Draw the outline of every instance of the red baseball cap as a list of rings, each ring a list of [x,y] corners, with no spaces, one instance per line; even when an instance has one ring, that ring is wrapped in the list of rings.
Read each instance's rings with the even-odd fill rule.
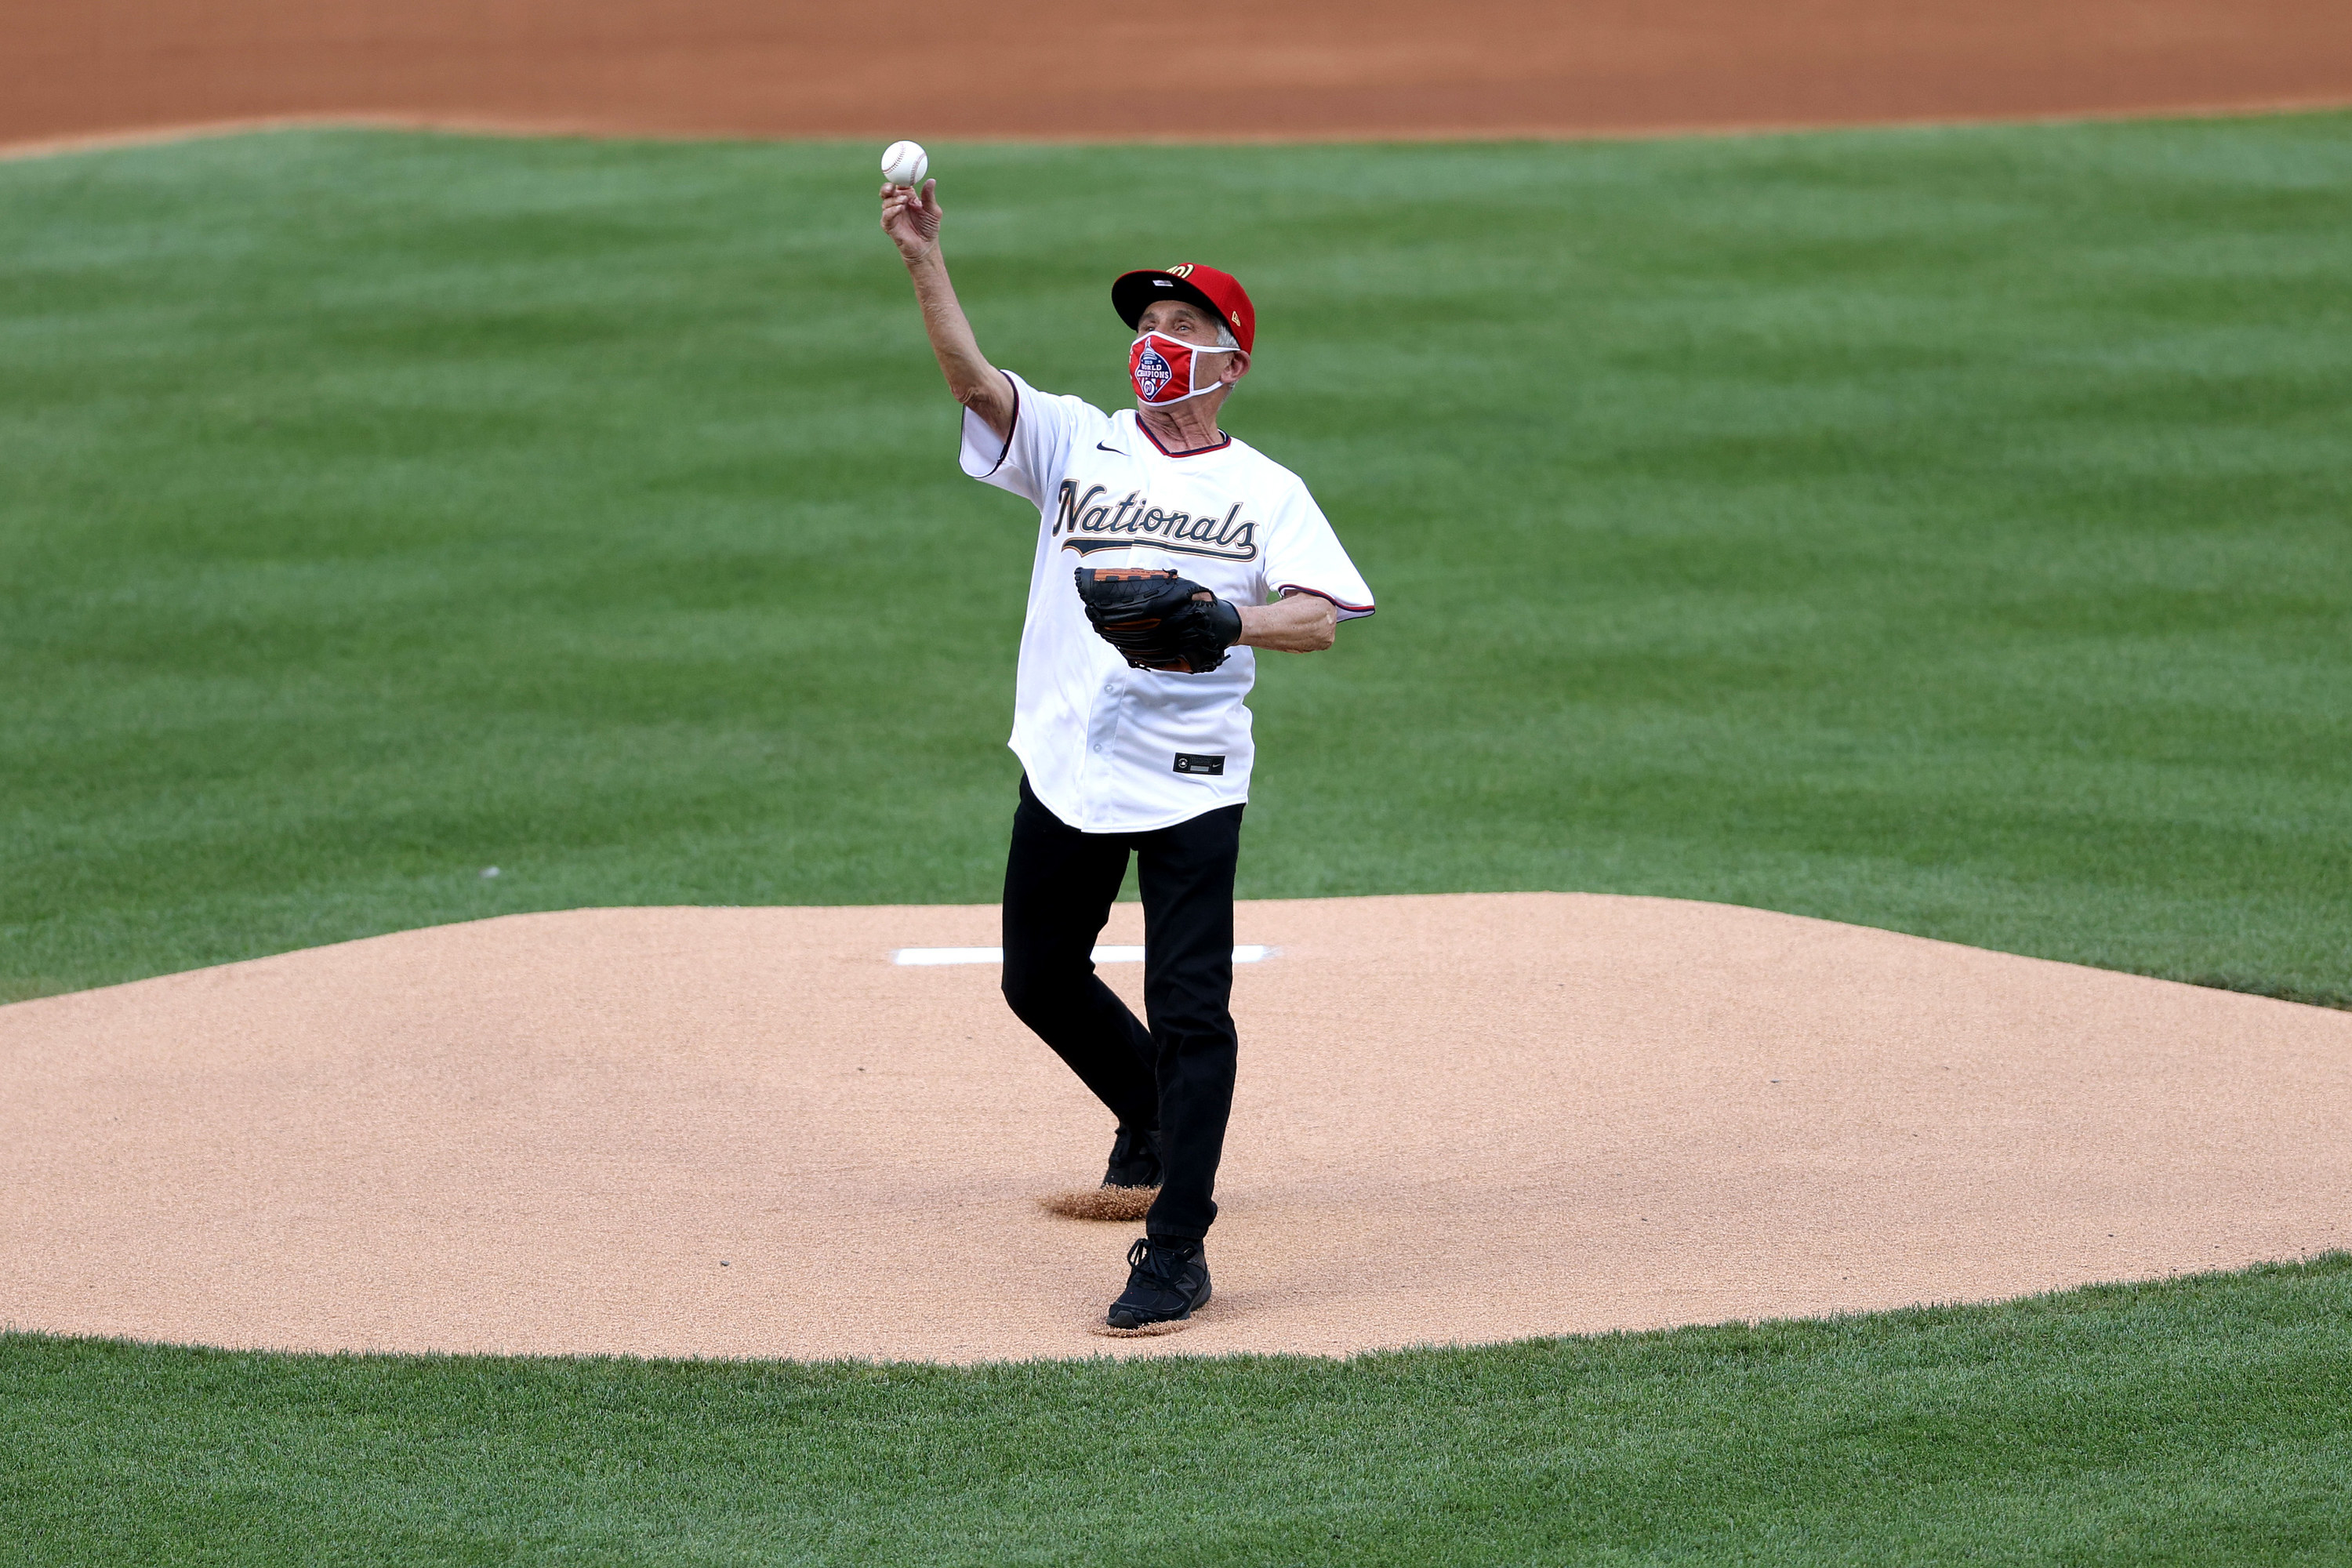
[[[1115,280],[1112,289],[1113,307],[1131,330],[1155,299],[1179,298],[1212,310],[1225,323],[1244,353],[1253,350],[1255,314],[1248,296],[1238,280],[1223,271],[1196,263],[1184,263],[1161,270],[1141,270],[1126,273]]]

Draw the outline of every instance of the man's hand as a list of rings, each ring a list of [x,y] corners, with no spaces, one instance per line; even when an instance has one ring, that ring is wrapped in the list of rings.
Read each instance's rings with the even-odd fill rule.
[[[936,196],[936,180],[926,180],[919,189],[884,183],[881,187],[881,228],[896,245],[909,266],[926,260],[936,254],[943,214]]]

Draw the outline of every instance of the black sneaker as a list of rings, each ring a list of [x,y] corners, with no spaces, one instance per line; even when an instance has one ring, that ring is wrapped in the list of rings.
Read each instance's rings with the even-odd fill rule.
[[[1135,1242],[1129,1254],[1130,1275],[1125,1290],[1108,1310],[1104,1322],[1108,1329],[1123,1332],[1148,1331],[1157,1326],[1181,1322],[1211,1300],[1211,1282],[1202,1242],[1157,1241],[1147,1237]]]
[[[1137,1130],[1122,1125],[1118,1128],[1102,1184],[1107,1187],[1129,1188],[1158,1188],[1162,1183],[1162,1173],[1160,1134],[1156,1130]]]

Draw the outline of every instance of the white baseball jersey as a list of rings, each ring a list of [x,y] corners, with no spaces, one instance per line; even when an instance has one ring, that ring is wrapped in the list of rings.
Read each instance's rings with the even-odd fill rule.
[[[1235,605],[1264,605],[1296,590],[1329,600],[1344,620],[1373,614],[1372,595],[1301,479],[1236,439],[1194,453],[1169,454],[1129,409],[1108,416],[1075,396],[1045,396],[1008,373],[1016,396],[1013,433],[1004,442],[967,409],[960,458],[964,472],[1037,505],[1041,522],[1019,660],[1012,744],[1039,800],[1066,823],[1085,832],[1139,832],[1169,826],[1246,799],[1254,756],[1251,715],[1244,701],[1255,680],[1254,650],[1236,646],[1218,670],[1194,675],[1131,668],[1087,622],[1073,577],[1077,566],[1171,568]]]

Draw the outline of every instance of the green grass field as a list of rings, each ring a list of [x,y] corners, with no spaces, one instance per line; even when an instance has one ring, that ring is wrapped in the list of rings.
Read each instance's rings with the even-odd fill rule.
[[[1266,661],[1245,895],[1554,888],[1720,899],[2346,1005],[2352,991],[2352,116],[1857,133],[1628,144],[1186,149],[938,148],[951,260],[988,350],[1040,385],[1117,402],[1126,340],[1104,297],[1116,270],[1200,258],[1244,276],[1262,308],[1260,358],[1227,424],[1307,478],[1383,601],[1329,656]],[[616,903],[982,901],[993,898],[1015,766],[1003,748],[1032,519],[954,472],[952,416],[872,205],[871,150],[307,132],[0,163],[0,1000],[499,911]],[[270,1358],[0,1338],[0,1562],[974,1563],[2352,1562],[2352,1262],[2249,1275],[1853,1321],[1373,1358],[945,1370]]]
[[[2342,1564],[2352,1552],[2352,1257],[1986,1308],[1325,1361],[1286,1358],[986,1367],[276,1357],[18,1338],[0,1341],[0,1549],[47,1568],[104,1563],[1091,1564],[1341,1564],[1790,1563]]]
[[[1872,133],[1642,144],[1182,150],[941,148],[950,250],[986,347],[1040,384],[1116,400],[1125,356],[1106,280],[1126,266],[1214,257],[1251,282],[1265,321],[1259,361],[1229,423],[1309,479],[1384,602],[1330,657],[1268,661],[1245,894],[1577,888],[1724,899],[2068,959],[2340,1000],[2352,981],[2352,119],[2328,115],[2230,122]],[[952,417],[893,253],[874,228],[869,149],[506,142],[348,132],[260,136],[0,165],[0,631],[7,664],[0,984],[23,996],[500,910],[635,902],[989,901],[995,894],[1015,765],[1002,746],[1032,526],[1019,503],[957,476]]]

